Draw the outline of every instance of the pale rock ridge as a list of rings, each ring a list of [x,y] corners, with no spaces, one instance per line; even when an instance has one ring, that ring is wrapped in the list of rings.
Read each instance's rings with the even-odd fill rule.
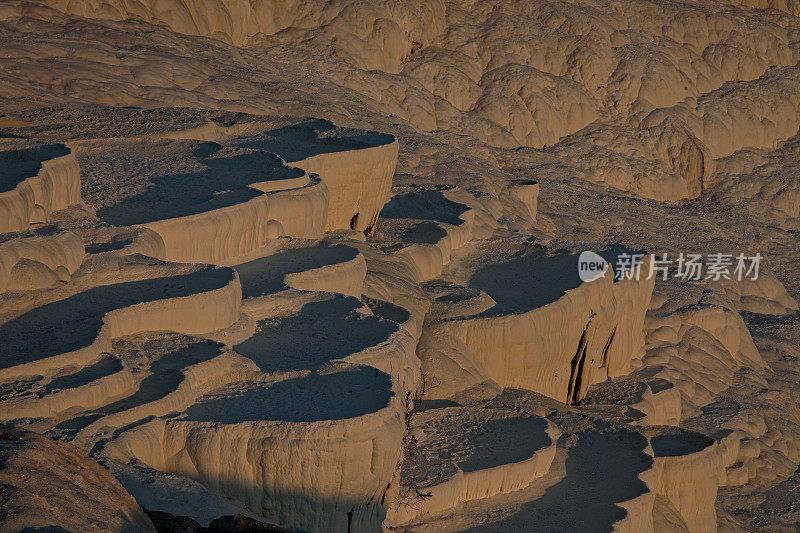
[[[644,380],[638,393],[627,398],[616,398],[617,401],[633,408],[633,424],[644,426],[653,425],[677,425],[697,414],[700,408],[712,402],[717,395],[728,388],[736,372],[742,368],[754,368],[758,372],[764,372],[766,367],[744,326],[738,313],[724,306],[696,302],[676,311],[673,307],[667,316],[654,309],[649,310],[645,320],[646,352],[640,359],[632,359],[633,376],[642,376]],[[596,402],[595,393],[588,403]],[[659,308],[657,302],[652,308]]]
[[[641,368],[632,374],[645,377],[648,383],[639,403],[628,403],[635,411],[633,423],[650,427],[643,430],[651,437],[658,480],[654,492],[670,501],[667,506],[657,498],[653,516],[657,527],[682,528],[687,531],[707,531],[716,528],[715,496],[720,487],[745,485],[755,479],[771,479],[793,468],[791,461],[800,453],[792,444],[776,445],[785,435],[780,430],[767,430],[771,414],[743,410],[708,421],[704,419],[701,409],[714,413],[720,398],[736,379],[736,374],[744,368],[757,390],[765,386],[772,371],[762,358],[736,308],[750,308],[759,313],[792,314],[796,305],[767,272],[761,280],[744,282],[734,291],[728,282],[713,284],[713,290],[702,291],[697,287],[685,287],[670,299],[660,294],[654,298],[644,326],[647,332],[647,351],[641,362]],[[697,433],[693,439],[671,436],[684,430],[656,427],[663,424],[697,427],[712,433],[714,440]],[[680,450],[696,441],[697,450]],[[765,305],[767,293],[777,300]],[[655,440],[662,439],[661,451]]]
[[[647,336],[647,351],[641,360],[644,367],[662,368],[656,375],[670,382],[681,391],[682,401],[680,418],[688,418],[687,414],[713,401],[715,396],[729,387],[735,371],[744,366],[763,373],[767,368],[739,314],[729,307],[727,301],[706,296],[697,302],[675,309],[673,302],[663,302],[664,309],[670,309],[668,317],[659,307],[649,311],[644,325]]]
[[[423,282],[437,277],[442,274],[442,270],[450,261],[451,254],[466,243],[472,238],[474,219],[474,213],[470,210],[461,215],[463,222],[457,225],[442,222],[437,225],[444,233],[438,241],[432,244],[426,243],[418,243],[405,247],[396,254],[408,267],[413,273],[413,279],[417,282]]]
[[[165,25],[175,32],[216,38],[240,46],[246,44],[256,34],[272,35],[283,31],[299,39],[318,41],[319,46],[331,45],[342,39],[342,32],[346,35],[344,50],[350,48],[349,58],[360,63],[365,68],[376,68],[397,73],[403,60],[417,52],[423,43],[428,43],[443,29],[445,4],[438,0],[427,1],[420,5],[401,3],[391,6],[389,14],[385,13],[383,4],[376,2],[337,2],[326,9],[318,0],[293,0],[289,3],[275,2],[252,2],[244,0],[105,0],[46,0],[47,5],[59,10],[85,17],[118,20],[137,17],[152,23]]]
[[[300,188],[265,193],[245,203],[194,215],[148,223],[143,226],[158,235],[163,243],[165,254],[160,259],[179,262],[222,262],[247,253],[265,245],[268,240],[282,235],[305,238],[320,238],[324,232],[329,192],[323,181],[315,179]],[[187,232],[198,235],[198,239],[185,239]]]
[[[725,0],[726,2],[735,5],[741,5],[753,9],[774,9],[781,10],[796,16],[800,15],[800,4],[795,0]]]
[[[561,433],[553,423],[529,414],[488,410],[475,413],[466,408],[453,408],[421,412],[413,430],[419,435],[421,464],[404,464],[404,469],[413,469],[420,492],[430,495],[422,501],[401,503],[387,517],[387,524],[394,526],[412,523],[427,515],[438,515],[464,502],[516,491],[524,488],[548,472],[556,454],[556,442]],[[513,458],[508,462],[497,461],[498,449],[504,445],[511,449]],[[506,431],[517,429],[520,433],[509,443],[499,426],[504,422],[512,424]]]
[[[679,425],[682,420],[682,405],[681,390],[667,381],[661,382],[656,381],[655,383],[648,383],[644,392],[639,402],[633,404],[629,406],[644,415],[633,423],[640,426],[661,425]]]
[[[144,331],[156,331],[166,329],[189,334],[204,333],[227,327],[238,319],[241,302],[241,287],[238,276],[232,269],[206,268],[214,284],[214,278],[221,282],[218,287],[210,288],[192,295],[146,301],[122,307],[113,308],[100,317],[97,329],[87,333],[92,340],[89,345],[64,353],[56,354],[0,369],[0,378],[9,379],[39,374],[47,376],[69,367],[89,365],[98,360],[102,352],[110,350],[112,339]],[[61,317],[52,317],[55,321]]]
[[[709,197],[737,207],[760,218],[765,218],[787,229],[797,228],[800,217],[800,190],[796,176],[796,168],[790,165],[782,165],[781,161],[791,161],[797,158],[800,147],[800,138],[794,136],[776,150],[750,148],[741,150],[732,155],[717,161],[716,169],[710,184]]]
[[[575,403],[582,399],[591,384],[627,374],[631,362],[644,352],[643,317],[649,303],[655,280],[651,279],[613,281],[611,273],[599,279],[567,287],[557,299],[523,312],[503,311],[490,297],[476,295],[468,297],[463,303],[472,302],[468,306],[449,308],[438,317],[434,311],[428,319],[426,334],[439,342],[423,341],[424,350],[420,353],[424,370],[434,373],[442,365],[460,367],[472,380],[455,379],[455,389],[445,387],[432,392],[444,398],[453,397],[471,386],[489,381],[503,387],[513,387],[529,389],[568,403]],[[448,354],[458,354],[458,362],[448,361],[437,354],[439,343],[446,348]],[[567,259],[567,264],[557,268],[578,267]],[[453,296],[444,296],[443,301],[453,300]],[[540,267],[547,268],[546,257]],[[438,373],[447,375],[453,370]]]
[[[0,152],[0,162],[7,165],[17,163],[26,167],[19,170],[13,169],[10,179],[16,179],[13,187],[7,187],[5,182],[0,190],[0,233],[26,230],[34,223],[48,222],[53,211],[61,210],[71,205],[81,203],[80,188],[80,172],[76,158],[63,144],[37,147]],[[16,176],[16,172],[23,175]]]
[[[352,527],[375,531],[383,520],[385,502],[395,466],[401,457],[401,439],[404,429],[402,418],[402,390],[396,380],[388,394],[388,403],[377,411],[352,418],[305,422],[256,420],[221,424],[191,418],[153,421],[126,432],[106,446],[106,453],[111,457],[126,461],[132,456],[157,469],[199,479],[213,490],[277,521],[313,530],[347,531]],[[363,468],[364,457],[369,457],[370,468]],[[332,372],[347,372],[344,367]]]
[[[512,136],[514,145],[538,147],[554,144],[567,135],[578,131],[598,118],[599,111],[592,95],[578,83],[569,83],[558,77],[524,65],[512,64],[490,70],[482,76],[480,84],[482,94],[472,107],[474,112],[497,124]],[[562,101],[570,101],[569,107],[564,111]]]
[[[719,280],[718,287],[731,302],[734,308],[740,311],[771,315],[786,315],[798,309],[798,304],[786,291],[785,287],[771,273],[762,271],[756,280],[748,279],[740,280]]]
[[[57,281],[68,281],[83,261],[84,255],[84,245],[78,236],[69,231],[52,236],[14,239],[0,243],[0,292],[15,290],[27,290],[50,287]]]
[[[776,149],[780,142],[797,134],[800,112],[800,92],[797,88],[798,65],[773,67],[754,80],[732,82],[698,98],[694,105],[680,104],[674,107],[656,110],[645,118],[642,124],[646,126],[661,121],[664,114],[675,116],[685,124],[707,147],[712,158],[725,157],[745,147]]]

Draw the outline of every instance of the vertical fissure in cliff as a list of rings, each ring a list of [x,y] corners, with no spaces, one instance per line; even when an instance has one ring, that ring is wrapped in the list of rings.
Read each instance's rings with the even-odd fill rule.
[[[601,367],[607,368],[608,364],[608,353],[614,341],[617,328],[618,325],[615,325],[609,337],[606,342],[604,347],[602,353]]]
[[[579,340],[578,347],[574,356],[571,361],[571,370],[570,379],[568,387],[566,403],[570,405],[576,404],[579,401],[586,356],[588,349],[588,331],[592,321],[597,314],[592,310],[589,318]]]

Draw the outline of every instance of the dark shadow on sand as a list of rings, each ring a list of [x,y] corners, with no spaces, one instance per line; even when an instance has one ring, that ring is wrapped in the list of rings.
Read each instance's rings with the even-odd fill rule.
[[[209,269],[188,274],[115,284],[93,288],[65,299],[40,306],[0,326],[0,368],[23,364],[83,348],[91,344],[99,333],[103,316],[110,311],[127,307],[137,303],[190,295],[222,287],[230,281],[231,272],[221,269]]]
[[[469,457],[457,465],[465,472],[482,470],[506,464],[518,462],[531,458],[535,452],[551,444],[552,440],[546,432],[548,426],[545,418],[519,417],[496,420],[489,420],[479,426],[472,429],[465,435],[464,441],[469,442],[480,441],[481,445],[472,452]]]
[[[292,248],[281,250],[274,254],[238,265],[234,267],[239,274],[244,298],[248,298],[277,292],[286,288],[284,278],[287,274],[307,271],[313,269],[349,261],[355,258],[358,254],[357,250],[348,246],[322,243],[311,247],[301,248]]]
[[[502,262],[491,263],[477,270],[470,279],[469,286],[489,294],[497,304],[482,314],[489,316],[521,313],[544,306],[557,300],[564,295],[566,291],[577,287],[582,283],[578,275],[578,255],[569,253],[550,255],[538,250],[523,253]]]
[[[318,368],[332,360],[346,357],[351,354],[384,342],[398,329],[397,324],[374,315],[363,315],[357,311],[363,304],[354,297],[335,296],[329,300],[307,303],[294,315],[259,321],[258,330],[252,337],[234,347],[235,351],[251,359],[265,372],[280,372]]]
[[[263,384],[252,384],[225,395],[205,397],[186,410],[186,420],[230,424],[250,421],[271,420],[293,422],[308,422],[347,419],[375,412],[387,406],[393,394],[389,375],[370,367],[358,366],[330,373],[313,373],[302,377],[284,380],[271,385]]]
[[[70,153],[69,149],[63,144],[53,144],[30,148],[11,150],[0,152],[0,193],[12,190],[20,183],[26,179],[36,176],[42,167],[42,162],[48,160],[64,156]]]
[[[464,222],[458,217],[469,210],[468,206],[447,199],[441,191],[435,190],[422,190],[395,195],[384,206],[380,213],[380,218],[397,219],[405,218],[447,223],[455,225],[459,225]]]
[[[194,154],[206,167],[205,171],[193,173],[169,175],[154,179],[150,187],[139,194],[122,200],[116,204],[98,209],[98,217],[113,226],[126,226],[191,215],[244,203],[264,193],[248,186],[254,183],[293,178],[305,175],[302,170],[285,166],[279,158],[272,154],[261,152],[240,153],[226,149],[215,143],[206,142],[198,145]]]
[[[233,144],[240,147],[259,149],[276,154],[287,162],[297,161],[319,154],[343,151],[364,149],[388,144],[394,141],[394,137],[390,135],[368,130],[360,130],[338,127],[329,121],[321,119],[309,119],[299,123],[288,125],[236,140]]]
[[[642,434],[596,421],[596,427],[570,436],[575,441],[568,446],[565,478],[546,490],[541,498],[524,504],[513,514],[500,521],[471,528],[470,532],[523,531],[533,523],[542,531],[569,531],[602,532],[612,531],[612,524],[626,517],[628,511],[616,504],[635,498],[648,490],[644,482],[638,479],[638,475],[652,466],[652,458],[643,452],[648,442]],[[562,437],[559,445],[564,446],[566,437]],[[568,418],[580,416],[567,414]]]

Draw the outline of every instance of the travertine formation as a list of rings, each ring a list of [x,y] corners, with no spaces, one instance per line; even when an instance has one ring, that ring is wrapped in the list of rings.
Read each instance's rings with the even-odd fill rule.
[[[22,147],[4,151],[1,162],[4,172],[0,185],[0,233],[20,231],[28,229],[31,224],[48,222],[53,212],[81,202],[79,169],[76,159],[65,145],[34,145],[30,146],[26,143],[20,143]]]
[[[795,1],[727,2],[429,0],[393,2],[337,0],[10,0],[0,3],[0,416],[9,451],[4,482],[15,488],[11,500],[0,496],[0,531],[44,526],[138,532],[152,526],[130,497],[150,511],[190,517],[204,527],[220,516],[236,515],[307,531],[783,531],[800,524],[792,504],[800,462],[800,326],[797,303],[798,193],[796,164],[800,121],[800,9]],[[639,276],[623,275],[618,256],[645,253],[761,253],[764,262],[756,280],[706,276],[693,280],[655,276],[646,257]],[[579,256],[592,249],[611,264],[605,275],[587,282],[579,276]]]
[[[396,525],[412,522],[428,515],[436,515],[454,508],[461,503],[520,490],[546,474],[551,467],[556,453],[556,440],[560,434],[557,428],[545,419],[528,413],[486,409],[477,411],[463,408],[452,407],[441,409],[433,409],[421,414],[414,431],[420,434],[419,460],[404,464],[403,474],[407,483],[413,483],[427,496],[415,505],[411,502],[398,506],[387,519],[388,523]],[[517,434],[513,440],[507,439],[509,431]]]

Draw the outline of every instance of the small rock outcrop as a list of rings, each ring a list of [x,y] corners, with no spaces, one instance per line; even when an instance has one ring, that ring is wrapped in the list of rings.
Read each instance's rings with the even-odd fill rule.
[[[114,477],[100,465],[69,443],[54,441],[30,431],[0,424],[0,531],[8,532],[39,528],[43,530],[91,531],[141,533],[156,531],[148,517]]]

